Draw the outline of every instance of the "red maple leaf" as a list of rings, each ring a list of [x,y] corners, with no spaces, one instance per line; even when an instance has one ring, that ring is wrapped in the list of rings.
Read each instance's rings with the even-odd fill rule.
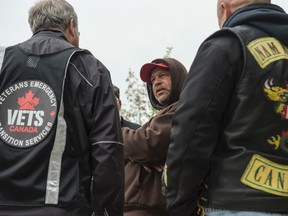
[[[30,90],[29,92],[25,94],[25,98],[23,97],[18,98],[18,103],[20,107],[20,110],[34,110],[34,107],[39,104],[39,102],[40,98],[34,97],[34,93]]]

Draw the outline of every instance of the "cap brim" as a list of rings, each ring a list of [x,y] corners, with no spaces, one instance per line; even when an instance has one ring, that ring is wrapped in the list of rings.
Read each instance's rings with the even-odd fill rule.
[[[143,81],[149,83],[152,81],[150,80],[152,71],[157,67],[161,67],[167,69],[169,68],[169,66],[164,64],[165,63],[148,63],[143,65],[140,71],[140,77],[142,80]]]

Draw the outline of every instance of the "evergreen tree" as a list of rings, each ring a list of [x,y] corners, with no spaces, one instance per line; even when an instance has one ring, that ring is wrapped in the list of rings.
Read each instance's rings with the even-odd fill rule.
[[[122,113],[123,117],[128,120],[142,125],[146,122],[153,116],[154,112],[149,100],[146,88],[146,84],[141,80],[135,76],[135,73],[130,69],[128,73],[128,77],[126,79],[127,85],[128,83],[127,89],[125,92],[128,102],[128,103],[123,105]]]
[[[166,53],[164,57],[165,58],[169,58],[171,53],[172,53],[173,47],[166,47]]]

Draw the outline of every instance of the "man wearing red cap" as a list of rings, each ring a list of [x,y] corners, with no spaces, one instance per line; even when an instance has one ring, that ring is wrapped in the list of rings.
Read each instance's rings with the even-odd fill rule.
[[[148,95],[152,106],[159,111],[158,113],[142,126],[136,130],[127,128],[122,128],[126,162],[125,171],[125,205],[124,216],[168,216],[169,214],[166,208],[166,201],[161,192],[161,177],[166,158],[167,151],[170,141],[170,134],[172,123],[172,119],[177,106],[182,86],[187,75],[185,67],[178,61],[172,58],[164,58],[162,59],[156,59],[149,63],[143,65],[140,71],[140,76],[143,81],[147,83]]]

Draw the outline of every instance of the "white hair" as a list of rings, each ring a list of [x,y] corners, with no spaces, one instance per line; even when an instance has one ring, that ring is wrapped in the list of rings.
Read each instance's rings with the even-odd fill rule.
[[[78,20],[77,15],[73,8],[67,1],[63,0],[40,0],[35,3],[35,5],[30,8],[28,21],[31,29],[33,33],[45,29],[56,29],[54,28],[64,31],[67,27],[69,23],[69,22],[72,18],[77,26],[77,24]]]

